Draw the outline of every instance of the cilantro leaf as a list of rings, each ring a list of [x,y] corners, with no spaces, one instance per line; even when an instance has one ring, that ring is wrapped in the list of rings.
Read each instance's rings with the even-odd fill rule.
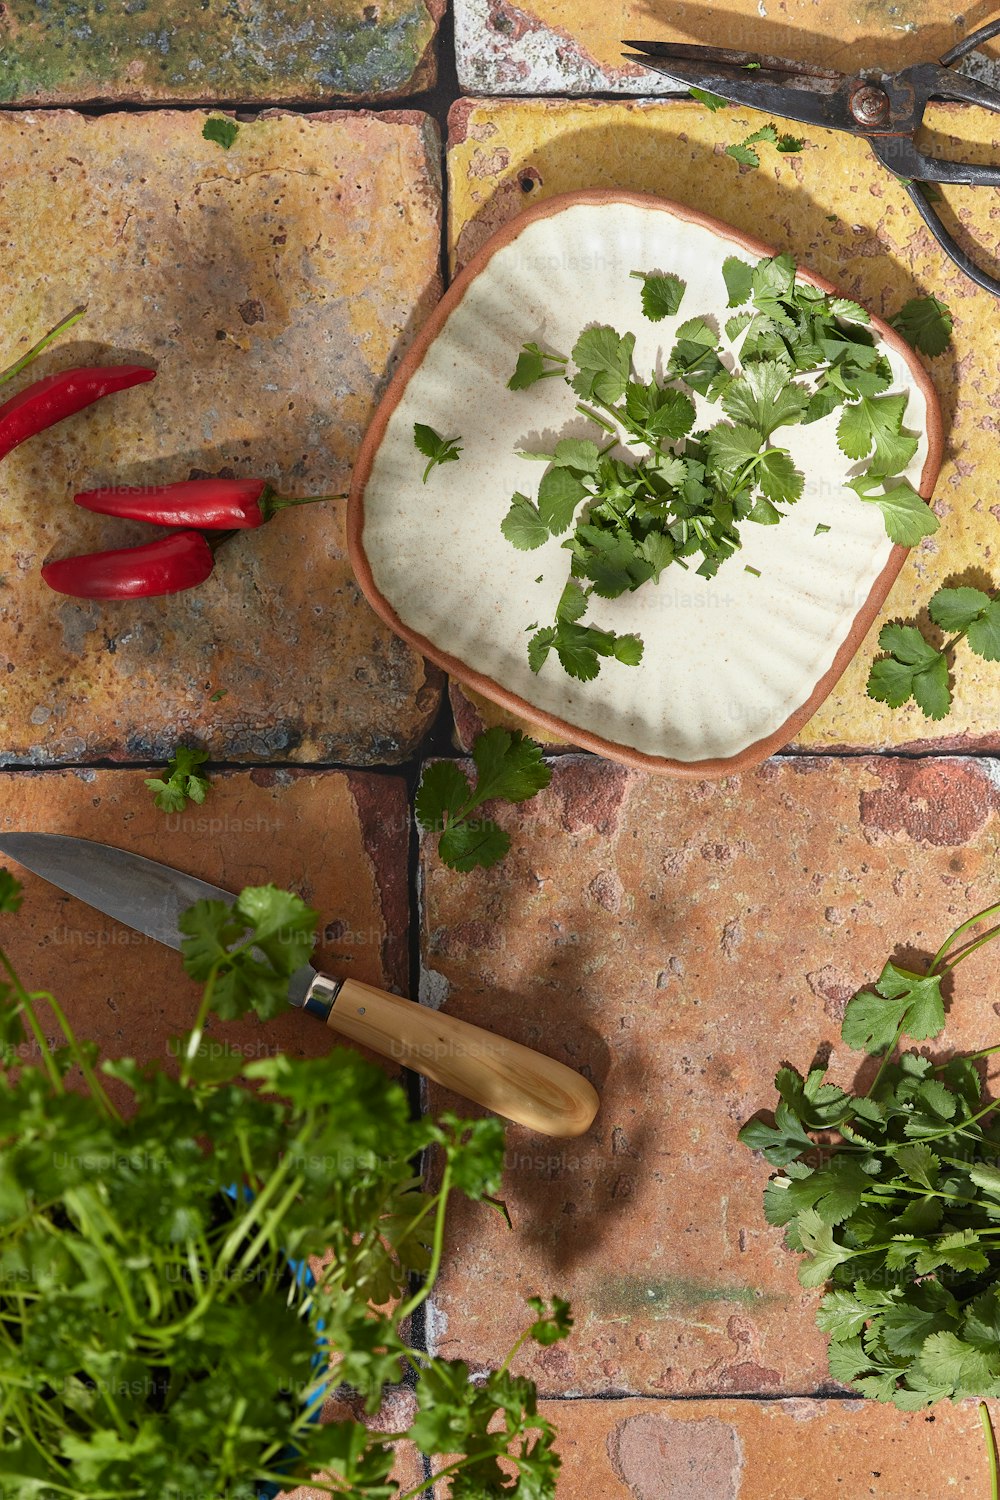
[[[810,1258],[799,1265],[798,1278],[803,1286],[812,1288],[823,1285],[837,1266],[852,1258],[853,1251],[834,1241],[832,1227],[825,1223],[815,1209],[804,1209],[798,1216],[798,1232],[804,1249]]]
[[[423,472],[422,481],[425,485],[432,469],[438,465],[458,460],[461,449],[459,438],[443,439],[432,427],[422,423],[414,423],[414,442],[419,452],[430,460]]]
[[[510,836],[492,820],[487,819],[460,822],[450,826],[442,833],[438,846],[439,856],[448,867],[460,873],[467,873],[476,867],[489,868],[502,860],[510,850]]]
[[[572,1329],[574,1320],[570,1314],[570,1304],[559,1296],[552,1297],[550,1309],[540,1297],[531,1297],[527,1299],[529,1307],[538,1315],[537,1320],[529,1326],[528,1335],[533,1341],[544,1347],[549,1346],[567,1337]]]
[[[226,117],[218,117],[214,116],[205,121],[202,131],[202,135],[205,140],[216,143],[227,150],[231,148],[237,138],[240,128],[235,121]]]
[[[512,498],[510,508],[501,525],[501,532],[509,542],[520,550],[534,550],[550,538],[550,530],[541,517],[537,508],[529,498],[520,492],[515,492]]]
[[[472,747],[472,755],[478,774],[475,796],[476,804],[498,798],[514,803],[524,802],[549,785],[553,773],[544,760],[542,748],[532,740],[519,732],[494,727],[481,734]]]
[[[687,284],[674,274],[631,272],[632,277],[643,282],[641,297],[643,312],[649,321],[658,322],[678,311]]]
[[[801,496],[804,485],[804,476],[795,466],[787,451],[779,448],[767,448],[761,456],[756,472],[757,481],[765,496],[774,504],[792,504]]]
[[[415,799],[414,807],[417,824],[423,832],[442,831],[448,821],[459,817],[472,794],[470,784],[460,767],[452,761],[442,760],[425,767]]]
[[[189,800],[197,804],[203,803],[210,787],[209,779],[197,773],[197,768],[209,759],[208,752],[179,745],[168,762],[166,778],[147,778],[144,784],[156,793],[155,806],[168,812],[182,811]]]
[[[180,914],[177,927],[184,936],[182,951],[184,966],[191,977],[204,983],[212,980],[211,1007],[222,1019],[234,1019],[253,1009],[263,1021],[282,1013],[288,1002],[288,978],[307,961],[312,951],[318,914],[296,896],[271,886],[244,889],[232,907],[222,901],[202,900]]]
[[[760,158],[758,153],[745,143],[731,144],[725,148],[725,153],[740,164],[754,168],[760,168]]]
[[[728,106],[729,101],[709,91],[692,86],[688,91],[691,97],[702,104],[713,113]]]
[[[525,801],[549,784],[552,770],[544,763],[541,748],[523,734],[497,726],[478,735],[471,752],[478,776],[474,789],[460,767],[451,761],[438,761],[425,768],[415,801],[415,817],[423,833],[440,832],[438,852],[444,864],[464,874],[477,866],[488,868],[503,858],[510,849],[510,837],[495,821],[471,816],[485,801],[504,800],[514,803]]]
[[[621,336],[611,326],[603,325],[587,329],[578,339],[572,351],[572,358],[577,366],[577,372],[571,383],[574,390],[585,399],[591,398],[610,403],[619,400],[623,395],[631,373],[631,360],[636,337],[631,333]]]
[[[890,490],[884,487],[882,476],[864,474],[847,482],[847,486],[855,491],[861,499],[874,504],[881,510],[887,535],[892,542],[909,547],[916,546],[924,536],[933,535],[939,528],[940,522],[930,507],[906,480],[898,480]],[[872,493],[879,484],[882,488],[882,494]]]
[[[898,313],[889,320],[892,327],[916,349],[932,357],[942,354],[950,342],[953,326],[952,314],[946,304],[932,296],[915,298],[908,301]]]
[[[928,606],[931,619],[944,629],[964,632],[971,650],[987,661],[1000,661],[1000,597],[994,598],[979,589],[965,587],[952,589],[942,588],[933,595]]]
[[[802,138],[795,137],[787,133],[782,133],[778,138],[776,144],[776,148],[779,153],[788,154],[801,152],[804,148],[806,141]]]
[[[777,361],[762,360],[748,366],[743,376],[730,382],[721,399],[723,408],[735,423],[742,423],[755,428],[766,438],[779,426],[796,424],[800,422],[809,398],[808,392],[791,381],[787,369]]]
[[[556,466],[549,469],[543,477],[538,490],[537,511],[542,524],[553,534],[558,534],[570,527],[577,504],[589,493],[585,482],[570,468]]]
[[[565,374],[564,368],[567,362],[565,357],[550,354],[540,348],[537,343],[525,343],[519,353],[514,372],[506,384],[509,390],[519,390],[529,388],[542,379]]]
[[[874,991],[862,991],[848,1002],[841,1028],[842,1039],[851,1049],[873,1053],[884,1053],[902,1033],[918,1040],[928,1040],[943,1030],[945,1017],[940,975],[920,975],[900,968],[890,962],[885,965]]]
[[[772,1165],[783,1167],[814,1148],[813,1140],[803,1129],[800,1121],[788,1104],[782,1101],[775,1110],[775,1125],[770,1125],[765,1121],[753,1120],[744,1125],[739,1132],[738,1139],[751,1150],[759,1150]]]
[[[864,397],[855,405],[846,406],[837,429],[838,444],[845,455],[853,459],[867,458],[874,442],[873,472],[882,476],[894,474],[905,468],[916,452],[918,439],[902,433],[901,425],[908,398],[905,394]]]
[[[950,691],[948,683],[948,665],[945,656],[930,645],[915,627],[889,623],[881,629],[879,640],[880,649],[890,653],[887,658],[873,663],[869,676],[867,691],[869,696],[892,707],[900,707],[913,696],[927,717],[942,718],[950,706]]]

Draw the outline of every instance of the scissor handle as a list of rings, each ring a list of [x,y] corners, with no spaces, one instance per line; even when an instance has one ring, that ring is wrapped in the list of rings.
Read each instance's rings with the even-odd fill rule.
[[[1000,16],[976,30],[941,56],[940,61],[943,66],[949,67],[970,52],[976,50],[980,44],[1000,34]]]
[[[918,182],[910,182],[907,187],[907,191],[930,231],[945,252],[967,277],[1000,299],[1000,281],[975,264],[964,250],[958,245]]]

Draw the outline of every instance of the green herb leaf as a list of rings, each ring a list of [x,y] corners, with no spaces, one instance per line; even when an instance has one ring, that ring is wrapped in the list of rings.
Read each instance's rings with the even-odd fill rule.
[[[527,389],[542,379],[565,374],[566,357],[552,355],[541,349],[537,343],[526,343],[519,354],[513,374],[507,382],[507,388],[511,390]]]
[[[978,655],[987,661],[1000,661],[1000,598],[994,598],[982,591],[971,587],[950,589],[942,588],[933,595],[928,606],[931,619],[944,629],[964,632],[970,648]]]
[[[205,140],[216,143],[227,150],[231,148],[237,138],[240,128],[237,122],[227,117],[217,117],[213,116],[206,120],[202,130],[202,135]]]
[[[762,360],[748,366],[744,375],[729,384],[721,399],[723,408],[734,422],[756,428],[765,439],[780,426],[798,424],[801,420],[809,398],[808,392],[791,381],[787,368],[779,362]]]
[[[197,768],[209,759],[208,752],[180,745],[168,762],[166,778],[147,778],[144,784],[156,793],[155,805],[162,810],[169,812],[183,811],[189,800],[197,804],[203,803],[210,787],[209,779],[197,773]]]
[[[691,86],[688,91],[691,97],[702,104],[713,113],[727,106],[729,101],[709,91],[704,90]]]
[[[430,426],[420,423],[414,423],[414,442],[419,452],[430,460],[423,472],[423,484],[427,482],[428,477],[433,468],[438,465],[458,460],[461,449],[459,438],[444,439]]]
[[[512,498],[510,509],[501,524],[501,532],[509,542],[520,550],[534,550],[548,540],[551,533],[548,527],[541,517],[537,508],[529,498],[517,491]]]
[[[631,333],[621,336],[611,327],[604,325],[586,330],[577,341],[572,351],[572,358],[579,369],[571,383],[574,390],[585,399],[595,399],[609,403],[617,402],[624,394],[631,372],[631,360],[636,337]]]
[[[667,274],[632,272],[632,276],[643,281],[641,296],[643,312],[648,320],[654,322],[662,321],[665,317],[674,315],[678,310],[687,284],[674,274]]]
[[[916,349],[932,357],[943,353],[950,342],[953,326],[952,314],[946,304],[933,296],[910,299],[890,321],[891,325]]]
[[[905,1034],[916,1040],[927,1040],[937,1035],[944,1028],[944,1006],[939,975],[918,975],[888,962],[873,991],[862,991],[848,1002],[841,1030],[842,1039],[852,1049],[872,1053],[882,1053],[893,1044],[898,1034]]]
[[[805,143],[805,139],[795,137],[787,133],[779,135],[776,144],[776,148],[779,153],[787,154],[790,153],[799,153],[804,149]]]
[[[415,814],[421,831],[442,833],[437,850],[443,862],[457,871],[467,872],[478,866],[488,868],[504,857],[510,848],[510,836],[492,820],[471,817],[486,801],[503,800],[513,803],[525,801],[549,784],[552,770],[544,763],[541,747],[520,733],[496,726],[476,737],[471,753],[478,774],[474,790],[460,767],[451,761],[438,761],[425,769],[415,801]]]
[[[895,543],[909,547],[916,546],[924,536],[933,535],[939,528],[940,523],[929,506],[906,480],[898,480],[890,490],[884,487],[882,477],[865,474],[846,483],[864,500],[876,504],[882,513],[888,538]],[[881,484],[882,494],[872,493]]]

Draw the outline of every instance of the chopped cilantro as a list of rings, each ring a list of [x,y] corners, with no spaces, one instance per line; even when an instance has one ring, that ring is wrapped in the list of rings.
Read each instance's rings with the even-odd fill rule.
[[[145,780],[145,785],[156,792],[155,805],[166,812],[178,812],[183,810],[189,800],[197,804],[203,803],[210,788],[210,783],[207,778],[197,773],[197,768],[208,760],[208,751],[182,746],[178,747],[168,762],[166,778],[150,778]]]
[[[423,472],[422,482],[426,484],[429,474],[436,465],[458,460],[461,449],[458,438],[444,439],[430,426],[420,423],[414,423],[414,442],[419,452],[429,460]]]

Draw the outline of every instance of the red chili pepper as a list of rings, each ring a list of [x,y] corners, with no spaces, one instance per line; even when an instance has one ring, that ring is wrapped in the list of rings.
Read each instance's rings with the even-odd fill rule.
[[[78,493],[74,498],[77,505],[95,512],[159,525],[193,527],[207,529],[252,529],[260,526],[274,513],[267,502],[273,493],[265,480],[202,479],[159,486],[125,488],[109,487]]]
[[[44,564],[41,570],[43,580],[57,592],[80,598],[132,598],[171,594],[199,585],[211,575],[214,562],[213,549],[199,531],[183,530],[135,547],[82,555]]]
[[[0,459],[25,440],[85,408],[107,395],[153,379],[157,372],[151,368],[135,365],[99,367],[81,367],[67,370],[40,379],[0,406]]]
[[[344,496],[323,496],[292,499],[280,495],[264,480],[211,478],[147,487],[110,487],[81,492],[74,497],[78,505],[95,512],[167,526],[187,526],[205,529],[252,529],[262,525],[281,509],[297,505],[311,504]]]

